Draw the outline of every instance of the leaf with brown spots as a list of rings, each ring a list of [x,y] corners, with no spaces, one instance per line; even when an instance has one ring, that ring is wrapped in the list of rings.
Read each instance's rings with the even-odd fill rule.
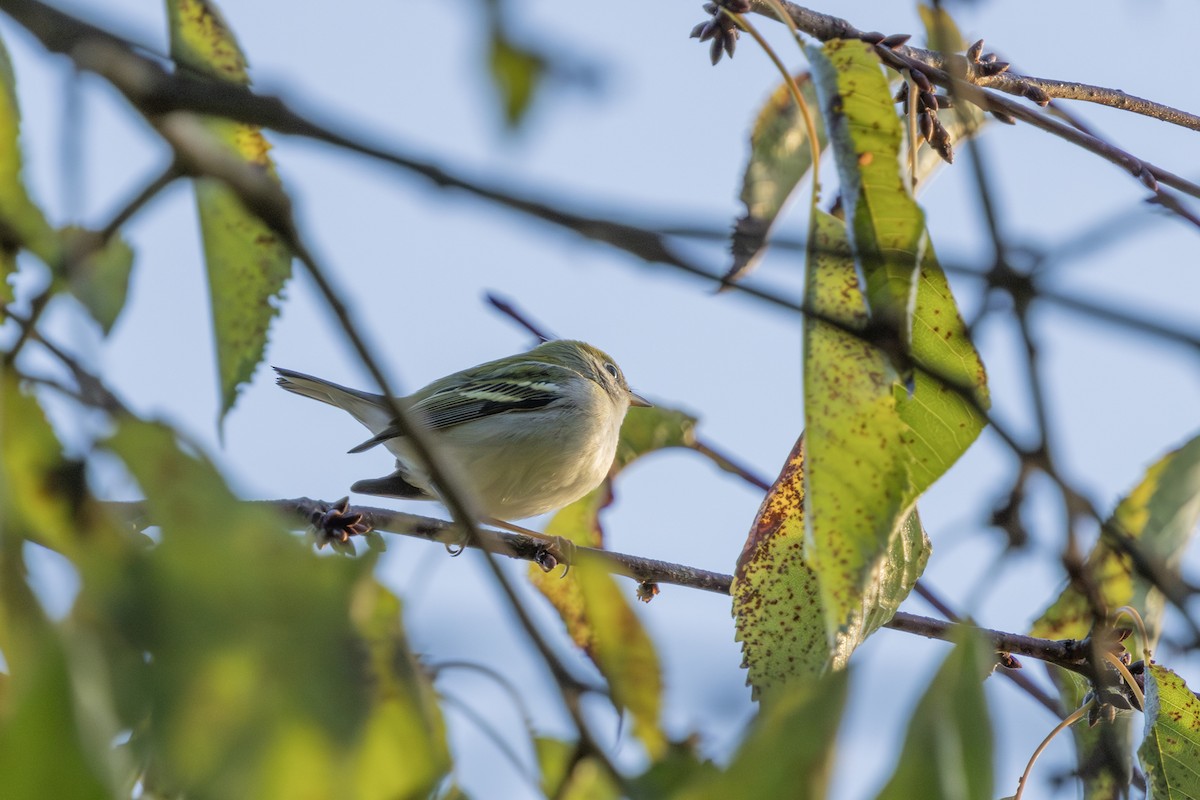
[[[1197,800],[1200,796],[1200,701],[1179,675],[1160,665],[1152,664],[1147,667],[1145,685],[1145,738],[1137,753],[1146,778],[1147,796],[1150,800]]]
[[[897,375],[885,355],[856,334],[866,325],[863,298],[841,221],[815,209],[810,244],[806,298],[814,313],[805,318],[804,377],[807,464],[804,476],[807,560],[818,578],[827,636],[836,651],[845,649],[844,637],[855,638],[854,617],[861,611],[863,595],[915,497],[909,486],[909,454],[903,439],[909,430],[897,412],[893,389]]]
[[[231,189],[213,179],[199,178],[195,185],[210,292],[221,392],[220,418],[233,407],[240,387],[249,380],[265,352],[270,323],[278,313],[283,288],[291,273],[291,253],[277,235],[243,206]],[[172,58],[183,66],[214,78],[243,85],[249,84],[246,61],[228,25],[212,0],[167,0]],[[232,155],[260,167],[276,181],[274,166],[268,154],[270,146],[258,127],[217,118],[206,118],[205,126]]]
[[[775,690],[799,679],[816,678],[828,670],[832,654],[825,631],[824,615],[818,579],[805,557],[804,490],[804,437],[797,441],[784,468],[763,501],[737,563],[731,587],[737,639],[742,642],[743,664],[755,697],[773,695]]]
[[[768,702],[783,688],[820,676],[830,669],[842,670],[854,648],[890,619],[924,570],[930,548],[915,511],[900,526],[850,622],[834,648],[829,645],[817,576],[805,557],[804,528],[803,437],[797,443],[778,479],[765,497],[737,564],[731,587],[737,639],[743,643],[743,661],[754,696]]]

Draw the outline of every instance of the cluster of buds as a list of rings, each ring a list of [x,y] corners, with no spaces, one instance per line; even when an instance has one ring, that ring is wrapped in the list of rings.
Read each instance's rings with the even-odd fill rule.
[[[322,507],[312,512],[310,518],[317,546],[321,548],[328,544],[340,552],[354,552],[353,546],[349,541],[352,536],[360,536],[368,534],[372,529],[362,513],[349,509],[349,497],[345,497],[331,506]]]
[[[735,20],[721,9],[726,9],[735,14],[749,13],[751,5],[750,0],[718,0],[714,2],[708,2],[702,7],[711,18],[696,25],[691,32],[690,38],[696,38],[703,42],[711,40],[710,51],[711,62],[714,66],[719,62],[723,54],[733,57],[740,31]]]
[[[916,109],[909,108],[909,100],[911,93],[908,81],[903,82],[894,99],[900,103],[905,114],[916,113],[919,135],[948,163],[953,161],[953,149],[950,135],[937,116],[938,109],[949,108],[953,105],[950,96],[935,93],[932,84],[924,73],[916,69],[908,70],[909,78],[916,89]]]
[[[980,39],[967,49],[965,56],[972,74],[972,80],[977,82],[1007,72],[1010,67],[1009,62],[999,61],[995,53],[983,53],[984,40]],[[1049,104],[1051,98],[1043,89],[1027,81],[1019,81],[1017,85],[1021,94],[1038,105],[1043,107]],[[992,115],[1005,124],[1015,124],[1015,119],[1006,113],[993,110]]]

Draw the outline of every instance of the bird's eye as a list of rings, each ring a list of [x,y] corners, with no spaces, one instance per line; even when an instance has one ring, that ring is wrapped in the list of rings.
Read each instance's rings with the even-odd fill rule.
[[[619,370],[614,364],[606,362],[604,365],[604,367],[607,371],[613,378],[617,378],[619,374]]]

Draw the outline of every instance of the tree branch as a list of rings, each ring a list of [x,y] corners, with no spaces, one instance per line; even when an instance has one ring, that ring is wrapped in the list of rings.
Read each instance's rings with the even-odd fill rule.
[[[969,79],[973,84],[1020,97],[1028,97],[1039,92],[1046,97],[1089,102],[1139,114],[1200,132],[1200,116],[1154,101],[1128,94],[1120,90],[1080,83],[1025,75],[1009,71],[991,75],[981,70],[971,70]],[[864,39],[864,33],[845,19],[817,12],[786,0],[780,2],[799,29],[821,41],[842,38]],[[953,55],[906,45],[898,48],[899,52],[930,67],[946,70]],[[752,12],[777,20],[772,4],[764,0],[752,0]]]
[[[354,510],[377,531],[422,539],[443,544],[480,549],[515,559],[539,563],[546,550],[546,542],[528,536],[483,528],[475,542],[468,541],[462,528],[449,521],[369,506],[353,506]],[[1090,643],[1086,640],[1047,640],[901,612],[897,613],[884,627],[929,638],[952,641],[960,628],[972,628],[987,637],[996,651],[1017,654],[1047,662],[1084,675],[1092,674],[1088,658]],[[610,571],[642,583],[667,584],[729,595],[732,575],[623,553],[579,546],[578,550]],[[331,504],[304,497],[291,499],[248,501],[272,508],[289,520],[301,519],[307,523],[327,510]],[[105,502],[107,507],[132,524],[143,528],[151,524],[143,502]]]

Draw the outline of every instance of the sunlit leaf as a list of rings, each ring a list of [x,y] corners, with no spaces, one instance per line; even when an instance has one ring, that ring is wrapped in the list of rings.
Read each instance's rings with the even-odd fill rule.
[[[759,111],[750,136],[750,154],[743,177],[740,198],[745,208],[744,214],[736,221],[731,244],[733,262],[723,279],[730,282],[739,280],[754,269],[765,250],[770,232],[799,184],[812,166],[812,152],[805,120],[786,82],[780,84]],[[803,72],[794,79],[812,114],[819,139],[817,150],[824,149],[824,123],[817,109],[816,93],[809,75]]]
[[[125,303],[134,254],[129,245],[118,236],[101,243],[97,233],[77,228],[67,228],[60,232],[62,236],[67,289],[84,306],[106,335],[110,332]]]
[[[932,245],[924,247],[915,301],[911,344],[913,359],[922,367],[914,372],[912,394],[900,382],[893,386],[897,412],[908,428],[903,437],[907,448],[913,493],[921,494],[950,468],[975,440],[987,423],[982,411],[990,404],[984,365],[970,338],[944,273],[938,264]]]
[[[872,45],[856,40],[835,40],[806,48],[812,68],[839,177],[843,201],[856,263],[866,280],[865,296],[871,319],[891,332],[902,344],[909,344],[922,245],[925,240],[924,216],[904,184],[899,167],[903,135],[890,90]]]
[[[221,418],[233,407],[240,386],[249,380],[265,351],[270,323],[277,314],[283,287],[291,273],[291,254],[278,236],[243,206],[231,189],[211,179],[198,179],[195,184],[211,299],[221,391]],[[167,0],[172,58],[188,68],[217,79],[245,85],[249,83],[245,59],[231,31],[212,0]],[[209,131],[234,155],[275,176],[267,142],[258,127],[210,117],[205,124]]]
[[[827,788],[833,765],[834,748],[847,694],[848,672],[839,672],[814,681],[793,684],[775,698],[776,702],[764,706],[727,769],[716,776],[706,776],[676,797],[680,800],[723,800],[727,798],[789,798],[793,800],[818,800],[827,796]]]
[[[982,681],[992,666],[991,652],[977,636],[969,636],[958,644],[939,670],[916,708],[910,721],[904,747],[893,775],[878,800],[908,800],[913,797],[928,800],[989,800],[993,797],[992,732]]]
[[[1145,685],[1145,737],[1138,753],[1146,780],[1148,800],[1197,800],[1200,796],[1200,701],[1179,675],[1158,664],[1152,664],[1147,667]]]

